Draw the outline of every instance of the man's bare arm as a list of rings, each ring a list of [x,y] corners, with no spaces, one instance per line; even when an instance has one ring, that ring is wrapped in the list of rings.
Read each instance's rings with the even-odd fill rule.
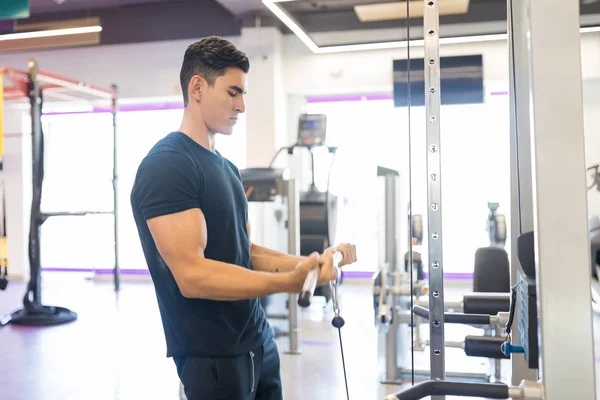
[[[272,272],[286,272],[293,271],[300,262],[304,261],[306,257],[293,256],[257,245],[253,244],[251,246],[251,258],[255,271]]]
[[[300,291],[306,275],[311,268],[318,265],[318,257],[313,257],[305,262],[302,267],[285,274],[276,274],[250,270],[239,266],[204,258],[204,250],[208,240],[207,235],[206,222],[202,211],[196,208],[177,213],[149,219],[147,222],[159,252],[170,269],[178,285],[183,296],[190,298],[199,298],[215,300],[239,300],[255,298],[282,292],[296,292]]]
[[[294,270],[299,263],[306,259],[305,257],[299,257],[293,256],[253,244],[251,246],[251,256],[253,264],[255,270],[270,272],[286,272]],[[321,256],[319,264],[320,268],[318,286],[328,283],[331,280],[335,279],[333,267],[333,252],[340,251],[343,257],[339,265],[341,266],[350,264],[357,261],[355,245],[343,243],[339,245],[327,248]]]

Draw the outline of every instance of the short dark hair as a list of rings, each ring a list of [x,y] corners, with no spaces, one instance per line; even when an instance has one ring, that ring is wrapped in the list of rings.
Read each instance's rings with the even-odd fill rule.
[[[184,105],[187,106],[189,100],[187,90],[191,78],[195,75],[202,76],[211,86],[215,83],[216,78],[225,74],[227,68],[237,68],[246,73],[249,71],[249,61],[247,56],[234,45],[230,42],[218,36],[210,36],[190,45],[187,49],[185,53],[180,73],[180,82],[183,93]]]

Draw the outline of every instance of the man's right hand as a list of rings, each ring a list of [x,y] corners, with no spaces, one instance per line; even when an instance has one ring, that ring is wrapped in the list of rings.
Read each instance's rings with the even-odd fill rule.
[[[301,262],[296,266],[295,270],[289,272],[290,282],[290,293],[300,293],[302,290],[305,281],[309,273],[312,269],[319,268],[319,252],[315,252]]]

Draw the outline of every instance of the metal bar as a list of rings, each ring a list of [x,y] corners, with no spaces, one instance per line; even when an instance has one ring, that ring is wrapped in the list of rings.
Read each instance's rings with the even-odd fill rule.
[[[104,99],[113,99],[116,95],[116,88],[104,89],[97,86],[88,84],[74,79],[64,77],[44,71],[38,71],[37,77],[41,90],[60,88],[64,88],[78,92],[84,93]],[[8,67],[1,67],[0,72],[13,83],[14,87],[8,87],[6,88],[10,98],[23,98],[27,97],[27,83],[28,81],[27,72]],[[71,96],[72,99],[82,99],[79,97]]]
[[[509,62],[509,74],[510,88],[509,93],[510,111],[511,211],[510,236],[511,258],[511,287],[517,283],[518,278],[517,271],[520,267],[517,249],[517,237],[524,233],[533,231],[533,205],[531,175],[531,165],[530,118],[528,106],[517,107],[517,104],[527,105],[529,101],[529,65],[527,43],[522,40],[514,40],[515,36],[522,37],[526,34],[527,27],[526,12],[527,2],[510,0],[507,3],[507,10]],[[512,371],[512,385],[519,385],[522,380],[537,381],[537,370],[529,368],[523,356],[515,355],[511,357]],[[512,327],[512,343],[519,345],[519,323],[514,323]],[[519,308],[516,306],[514,320],[519,321]]]
[[[119,253],[119,228],[118,221],[119,216],[118,209],[118,162],[117,115],[118,109],[117,94],[118,92],[117,87],[114,83],[111,87],[114,94],[112,100],[112,116],[113,138],[113,178],[112,182],[113,188],[113,208],[114,230],[114,279],[115,291],[120,291],[120,276]]]
[[[495,359],[493,360],[494,378],[496,382],[501,382],[502,380],[502,363],[500,359]]]
[[[13,86],[6,87],[4,94],[5,98],[9,98],[13,99],[18,98],[28,98],[28,85],[29,81],[27,72],[7,67],[3,67],[0,71],[8,80],[12,82]]]
[[[393,273],[398,272],[400,268],[398,264],[397,255],[397,245],[396,210],[396,189],[397,175],[387,175],[385,178],[385,254],[385,261],[389,266],[389,272]]]
[[[391,311],[392,322],[389,327],[385,335],[385,375],[384,380],[387,382],[395,382],[399,380],[398,372],[399,370],[398,360],[400,359],[404,363],[407,347],[404,341],[400,342],[400,347],[401,355],[398,354],[399,330],[404,329],[398,321],[397,308],[397,297],[393,295],[390,296],[392,304]],[[387,276],[382,275],[382,285],[387,285]]]
[[[296,256],[299,256],[300,245],[299,196],[298,188],[294,179],[289,179],[287,183],[288,227],[288,254]],[[300,354],[299,345],[300,324],[298,300],[298,294],[290,293],[288,306],[289,310],[289,350],[285,353],[290,354]]]
[[[431,380],[445,380],[444,317],[444,286],[443,281],[442,232],[441,163],[440,128],[440,111],[441,107],[440,82],[439,33],[439,9],[438,0],[424,0],[424,26],[425,60],[424,58],[426,128],[427,146],[428,208],[428,231],[430,235],[428,242],[428,248],[430,264],[429,273],[430,340],[431,344],[430,352]],[[440,400],[445,397],[434,396],[432,400]]]
[[[29,81],[28,88],[29,93],[32,136],[32,201],[30,217],[29,250],[29,257],[31,276],[26,298],[29,298],[29,294],[33,291],[33,306],[38,309],[41,308],[42,303],[41,294],[41,249],[40,238],[41,240],[40,228],[43,218],[40,210],[43,186],[42,182],[43,178],[44,164],[43,139],[41,118],[42,112],[43,97],[38,78],[39,66],[36,60],[32,59],[28,62],[29,71],[28,76]]]
[[[39,76],[40,83],[41,82],[53,84],[63,87],[69,88],[75,91],[92,95],[100,98],[111,99],[114,97],[114,91],[105,89],[79,81],[74,79],[62,77],[61,76],[44,71],[40,71]]]
[[[6,87],[4,91],[4,99],[12,99],[10,100],[17,99],[22,99],[27,97],[26,94],[26,90],[24,93],[21,89],[17,88]]]
[[[78,212],[45,212],[41,214],[44,219],[51,217],[74,216],[100,215],[114,214],[113,213],[113,211],[82,211]]]
[[[389,395],[384,399],[389,400],[416,400],[425,398],[429,396],[433,399],[440,395],[443,397],[446,395],[456,396],[475,397],[490,399],[509,399],[509,389],[507,386],[487,383],[470,383],[454,382],[428,381],[422,382],[414,386],[409,388],[402,392]]]
[[[445,347],[450,348],[458,348],[463,349],[464,347],[464,341],[460,342],[450,341],[446,341],[445,343]],[[422,343],[426,346],[430,346],[430,341],[428,340],[426,340]]]
[[[475,314],[453,313],[446,313],[443,317],[446,323],[466,324],[473,325],[488,325],[492,324],[492,316],[483,314]],[[426,308],[419,306],[413,306],[413,312],[420,317],[432,321],[431,311]],[[433,341],[430,341],[431,345],[433,345]]]
[[[528,45],[531,75],[530,102],[521,105],[531,107],[533,186],[535,253],[540,353],[540,374],[545,386],[545,400],[562,400],[573,397],[573,387],[579,399],[596,399],[596,393],[591,299],[590,252],[587,211],[587,194],[584,143],[582,79],[579,22],[579,2],[559,0],[529,0],[527,10],[519,8],[513,11],[527,12],[528,27],[526,35],[515,36],[515,40]],[[570,266],[565,280],[565,265]],[[558,297],[557,293],[569,293]]]
[[[52,97],[50,98],[66,101],[70,101],[74,102],[78,101],[82,101],[82,98],[62,93],[56,90],[53,90],[47,91],[47,88],[42,88],[44,91],[46,99]]]
[[[481,372],[467,372],[447,371],[447,378],[458,381],[459,380],[467,380],[476,383],[476,381],[485,382],[489,382],[489,374]],[[430,374],[430,369],[415,369],[414,372],[415,378],[415,382],[420,382],[427,381]],[[401,369],[397,375],[402,379],[410,379],[412,371],[410,370],[403,370]]]

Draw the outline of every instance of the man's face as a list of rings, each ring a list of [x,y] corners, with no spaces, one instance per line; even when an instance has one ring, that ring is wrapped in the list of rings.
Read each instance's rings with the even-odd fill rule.
[[[223,76],[218,77],[215,81],[213,86],[207,86],[204,88],[200,102],[200,107],[203,118],[207,127],[211,133],[231,134],[236,123],[239,115],[245,111],[244,96],[246,92],[246,76],[248,75],[241,70],[236,68],[228,68]]]

